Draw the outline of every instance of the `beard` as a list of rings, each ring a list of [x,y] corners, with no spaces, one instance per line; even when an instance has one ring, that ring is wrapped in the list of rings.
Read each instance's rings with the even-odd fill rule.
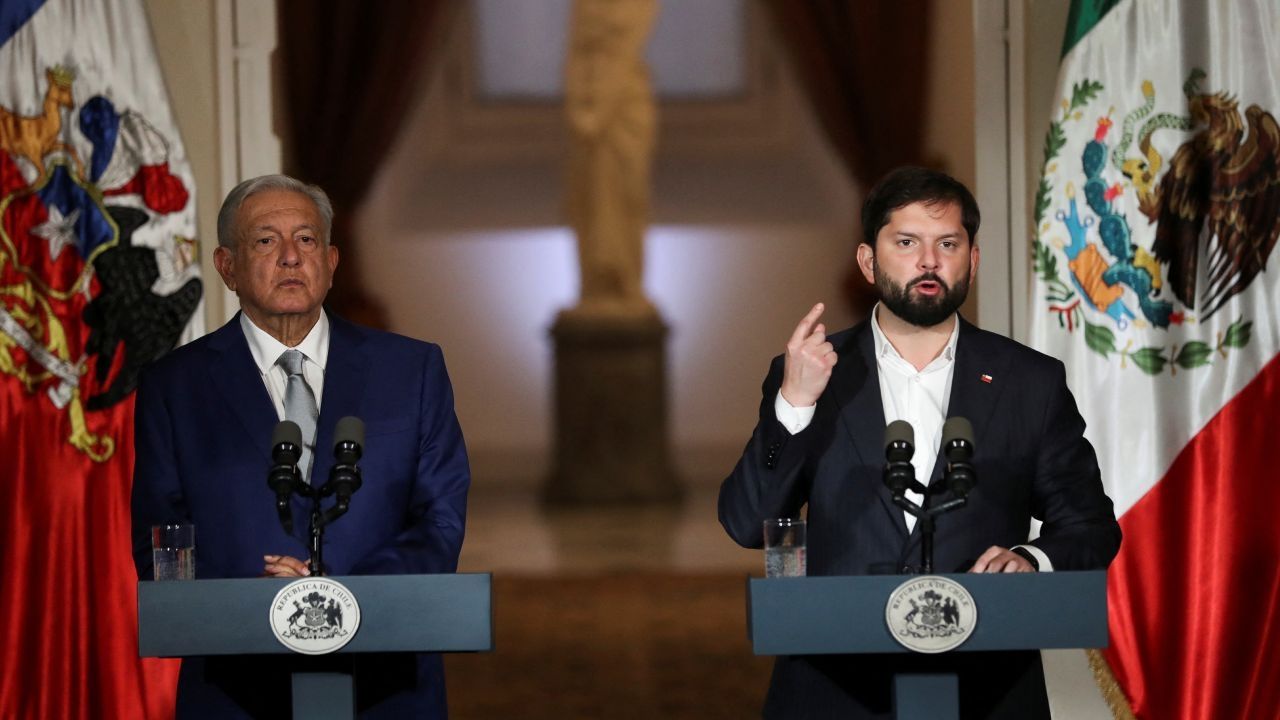
[[[936,326],[956,312],[966,299],[970,283],[967,273],[952,287],[934,273],[925,273],[913,279],[904,286],[896,283],[881,271],[877,263],[873,263],[873,276],[883,304],[895,315],[913,326],[924,328]],[[932,281],[939,285],[943,292],[933,297],[924,296],[912,297],[911,288],[924,281]]]

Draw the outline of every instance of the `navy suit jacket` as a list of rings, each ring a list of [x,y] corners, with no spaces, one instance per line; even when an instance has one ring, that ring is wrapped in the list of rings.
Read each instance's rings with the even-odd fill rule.
[[[1031,543],[1046,553],[1056,571],[1106,568],[1117,552],[1121,536],[1110,499],[1104,494],[1095,453],[1083,434],[1085,424],[1067,387],[1062,363],[1003,337],[979,329],[961,319],[947,415],[969,418],[974,428],[976,483],[966,506],[937,518],[933,570],[943,573],[965,572],[988,547],[1026,544],[1031,518],[1043,521],[1040,537]],[[882,482],[885,420],[870,325],[865,323],[829,337],[839,358],[810,425],[793,437],[776,419],[773,402],[782,382],[783,358],[775,358],[764,384],[759,421],[734,472],[721,485],[718,516],[731,537],[745,547],[761,548],[763,519],[797,516],[807,504],[807,567],[809,575],[851,575],[919,572],[920,523],[909,534],[903,514]],[[897,656],[778,658],[766,706],[766,716],[793,718],[889,717],[892,672],[900,668],[960,672],[962,717],[1032,717],[1048,713],[1038,653],[961,653],[928,658]],[[940,455],[931,481],[938,482],[946,463]]]
[[[135,422],[136,460],[132,503],[135,562],[141,579],[152,577],[149,526],[178,520],[196,527],[196,574],[199,579],[261,576],[264,553],[308,558],[309,500],[293,499],[293,534],[284,533],[275,508],[275,496],[266,483],[272,432],[279,419],[249,350],[238,316],[218,330],[170,353],[144,370],[138,389]],[[438,346],[354,325],[330,314],[331,330],[312,476],[315,485],[323,484],[333,463],[334,424],[348,414],[363,419],[367,433],[360,466],[364,485],[352,498],[349,512],[327,528],[323,553],[327,575],[455,572],[462,543],[470,477],[466,453],[441,352]],[[446,717],[443,672],[438,656],[390,655],[363,657],[191,658],[185,661],[179,683],[178,716],[268,717],[288,714],[288,672],[309,663],[330,667],[356,663],[357,699],[365,717]]]

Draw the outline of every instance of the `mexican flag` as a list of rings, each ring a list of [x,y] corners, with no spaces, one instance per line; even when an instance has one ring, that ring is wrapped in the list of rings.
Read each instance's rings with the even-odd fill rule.
[[[0,4],[0,459],[0,718],[139,718],[172,716],[177,662],[138,659],[136,589],[130,537],[134,392],[141,367],[202,330],[193,179],[161,78],[142,0],[3,0]]]
[[[1123,545],[1109,575],[1110,647],[1095,658],[1103,689],[1119,716],[1160,719],[1280,717],[1280,519],[1280,316],[1280,258],[1272,257],[1280,227],[1280,9],[1275,0],[1073,0],[1060,70],[1058,103],[1045,142],[1045,166],[1035,202],[1033,346],[1063,360],[1124,532]]]

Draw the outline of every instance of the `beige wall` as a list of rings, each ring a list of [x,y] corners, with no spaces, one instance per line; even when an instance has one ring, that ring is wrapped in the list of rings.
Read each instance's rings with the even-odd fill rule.
[[[1060,52],[1067,19],[1068,5],[1056,0],[1024,0],[1026,8],[1024,55],[1021,59],[1025,70],[1025,85],[1023,101],[1027,120],[1025,135],[1022,139],[1026,146],[1027,208],[1034,208],[1034,197],[1043,161],[1044,138],[1055,113],[1060,114],[1056,87]],[[1025,226],[1028,231],[1032,230],[1033,218],[1028,218]],[[1029,256],[1024,267],[1025,272],[1031,273]]]
[[[144,0],[167,90],[196,183],[197,220],[205,288],[206,329],[212,329],[221,324],[222,310],[221,282],[212,266],[212,253],[216,243],[216,215],[221,200],[216,95],[214,2],[206,0]]]
[[[436,83],[421,120],[404,139],[363,216],[370,256],[363,268],[399,332],[440,342],[445,347],[459,400],[459,411],[477,466],[477,479],[535,479],[545,470],[549,442],[551,351],[546,332],[556,312],[577,296],[572,243],[560,212],[560,155],[525,149],[503,160],[493,148],[470,155],[455,148],[460,129],[447,120],[449,99]],[[776,56],[772,71],[781,91],[774,121],[781,140],[719,153],[712,149],[694,155],[674,148],[680,133],[665,132],[657,163],[647,285],[672,327],[670,345],[672,437],[678,464],[690,475],[702,477],[726,473],[755,421],[761,381],[768,359],[779,351],[796,318],[818,299],[836,307],[829,322],[835,328],[848,324],[837,290],[851,253],[858,194],[832,156],[784,65]],[[972,11],[966,2],[938,2],[932,47],[925,152],[966,183],[974,182],[974,99]],[[557,143],[554,131],[548,138],[528,137],[530,145]],[[976,318],[976,304],[970,301],[965,314]]]
[[[365,279],[388,308],[394,330],[442,344],[456,390],[459,412],[479,482],[540,480],[547,467],[550,440],[552,351],[547,332],[557,312],[577,301],[576,249],[561,212],[563,147],[558,109],[550,109],[550,128],[526,110],[472,115],[456,109],[447,71],[424,101],[422,113],[402,139],[362,215]],[[838,289],[852,256],[857,197],[775,54],[763,73],[772,88],[756,123],[741,123],[750,110],[728,113],[671,111],[662,130],[654,178],[652,228],[647,238],[646,287],[672,329],[668,346],[670,429],[677,464],[687,478],[716,479],[727,474],[755,424],[761,382],[771,357],[780,351],[798,319],[819,299],[832,307],[826,319],[833,330],[850,324]]]
[[[951,0],[934,0],[931,33],[925,131],[925,157],[930,160],[937,159],[948,172],[971,187],[975,181],[974,116],[974,40],[972,7],[970,3]]]
[[[975,188],[974,55],[973,13],[971,3],[954,0],[934,0],[929,61],[924,148],[925,159],[941,167],[971,188]],[[976,282],[960,312],[970,320],[979,323]],[[982,251],[990,253],[992,249],[984,245]]]

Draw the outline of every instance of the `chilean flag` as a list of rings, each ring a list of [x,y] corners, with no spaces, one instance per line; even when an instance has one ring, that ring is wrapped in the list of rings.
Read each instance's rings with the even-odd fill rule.
[[[0,628],[0,718],[142,718],[172,717],[177,661],[138,659],[135,575],[131,557],[129,504],[133,467],[133,393],[140,368],[179,343],[203,332],[193,181],[160,74],[141,0],[5,0],[0,3],[0,458]]]
[[[1280,47],[1280,6],[1270,0],[1204,3],[1200,0],[1076,0],[1072,5],[1042,175],[1036,198],[1032,343],[1064,361],[1124,532],[1123,546],[1109,573],[1110,647],[1094,659],[1102,688],[1113,708],[1152,720],[1280,717],[1280,482],[1276,475],[1276,428],[1280,428],[1280,261],[1273,255],[1280,227]]]

